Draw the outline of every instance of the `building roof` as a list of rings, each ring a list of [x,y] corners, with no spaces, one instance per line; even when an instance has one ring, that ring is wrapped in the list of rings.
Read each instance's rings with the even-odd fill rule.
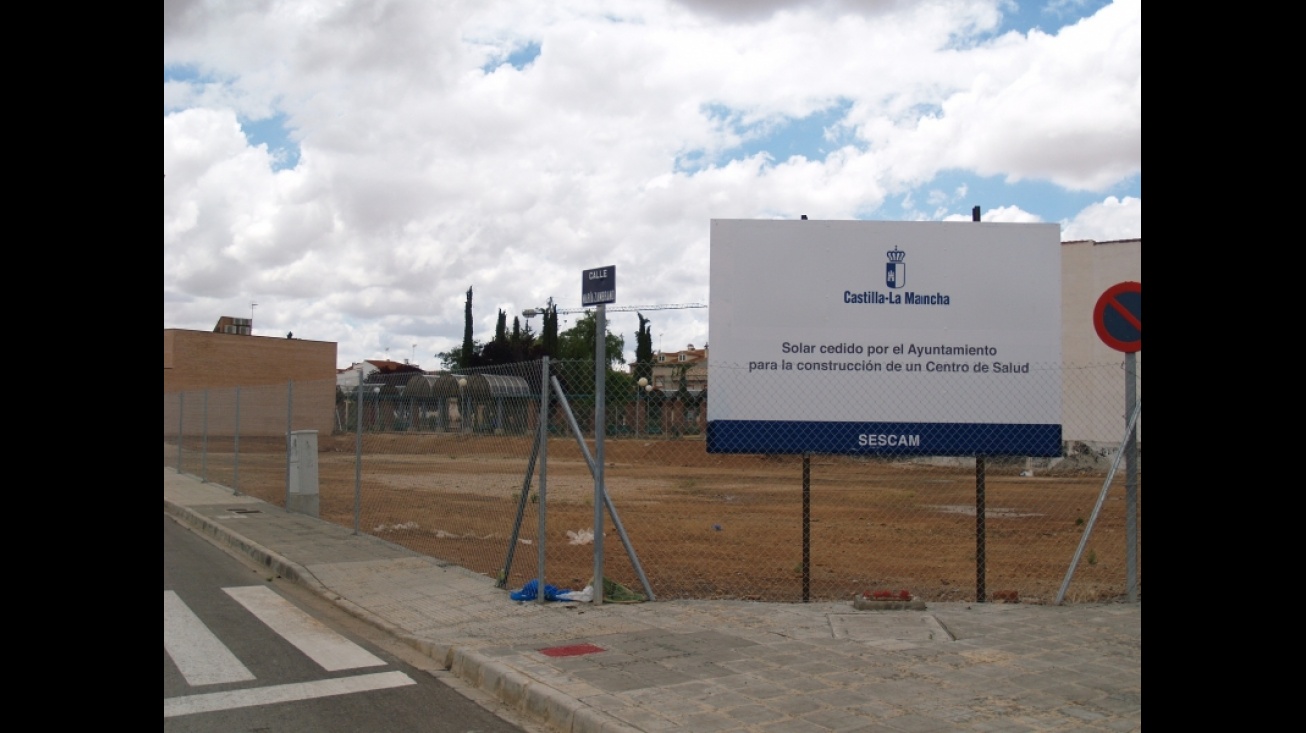
[[[400,362],[396,362],[388,360],[365,360],[365,362],[374,366],[382,374],[390,374],[407,373],[422,374],[423,370],[419,366]]]

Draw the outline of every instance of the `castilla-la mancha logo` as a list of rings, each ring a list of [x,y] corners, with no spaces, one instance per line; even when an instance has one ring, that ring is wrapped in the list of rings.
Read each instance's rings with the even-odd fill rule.
[[[896,289],[904,287],[906,282],[905,260],[906,252],[902,251],[896,247],[892,250],[885,253],[889,261],[886,263],[885,280],[887,287],[892,289]]]

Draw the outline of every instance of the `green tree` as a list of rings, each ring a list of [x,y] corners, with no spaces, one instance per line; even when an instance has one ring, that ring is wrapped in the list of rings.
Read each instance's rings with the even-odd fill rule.
[[[477,362],[477,366],[490,366],[511,363],[517,360],[513,352],[513,346],[508,337],[506,322],[506,313],[499,308],[494,339],[489,343],[484,345],[479,352],[480,356]]]
[[[639,321],[639,327],[636,333],[635,364],[633,377],[637,380],[641,378],[652,379],[652,367],[653,353],[650,320],[637,313]]]
[[[439,363],[442,370],[449,371],[457,370],[462,368],[463,356],[463,347],[456,346],[444,352],[439,352],[434,355]],[[482,351],[483,347],[482,343],[478,340],[473,340],[472,344],[473,362],[477,361],[477,356]]]
[[[476,350],[473,338],[473,322],[472,307],[473,291],[470,285],[466,294],[465,309],[465,324],[463,342],[458,366],[463,369],[472,367]]]
[[[559,346],[558,359],[593,362],[596,351],[595,335],[597,327],[596,311],[586,311],[572,327],[558,336]],[[622,363],[624,347],[624,338],[613,334],[605,329],[605,346],[606,368],[611,369],[614,364],[618,365]]]
[[[506,323],[506,312],[499,308],[497,318],[494,342],[505,343],[508,341],[508,337]]]
[[[543,313],[543,323],[541,341],[541,356],[559,357],[559,338],[557,312],[556,306],[551,303]]]

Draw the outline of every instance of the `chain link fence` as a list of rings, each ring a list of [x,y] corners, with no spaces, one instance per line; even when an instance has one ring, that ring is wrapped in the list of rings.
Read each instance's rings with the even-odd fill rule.
[[[783,601],[844,599],[867,590],[907,590],[925,600],[975,600],[977,589],[1030,602],[1051,602],[1070,565],[1124,430],[1124,371],[1121,363],[1044,367],[1037,378],[1060,382],[1064,452],[1058,457],[985,456],[979,473],[974,456],[933,456],[875,446],[880,455],[708,453],[708,388],[673,384],[642,387],[630,373],[609,373],[605,385],[604,484],[636,558],[657,599],[700,598]],[[593,362],[549,362],[565,400],[550,391],[547,458],[537,455],[543,371],[539,361],[448,374],[374,375],[361,384],[303,383],[164,394],[164,465],[285,507],[293,471],[288,434],[316,429],[321,517],[479,572],[515,589],[536,576],[539,545],[544,541],[547,584],[579,590],[593,574],[594,481],[585,454],[595,454]],[[1069,602],[1111,599],[1126,595],[1125,477],[1115,477],[1067,594]],[[640,591],[639,573],[608,516],[605,520],[604,577]],[[876,393],[870,381],[864,394],[845,395],[873,411],[893,412],[895,395]],[[731,388],[730,367],[713,365],[710,386],[717,395]],[[991,412],[1002,415],[1021,394],[1000,392]],[[570,428],[567,405],[585,439],[583,450]],[[755,395],[782,405],[802,395]],[[539,537],[539,511],[545,510],[547,530]],[[543,504],[539,487],[541,470],[547,471]]]

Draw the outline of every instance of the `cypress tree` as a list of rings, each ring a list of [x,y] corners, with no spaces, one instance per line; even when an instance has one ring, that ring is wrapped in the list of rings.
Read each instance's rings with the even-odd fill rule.
[[[463,342],[459,365],[459,367],[465,369],[472,366],[474,353],[472,303],[473,293],[472,288],[470,285],[466,294],[465,311],[465,324]]]

